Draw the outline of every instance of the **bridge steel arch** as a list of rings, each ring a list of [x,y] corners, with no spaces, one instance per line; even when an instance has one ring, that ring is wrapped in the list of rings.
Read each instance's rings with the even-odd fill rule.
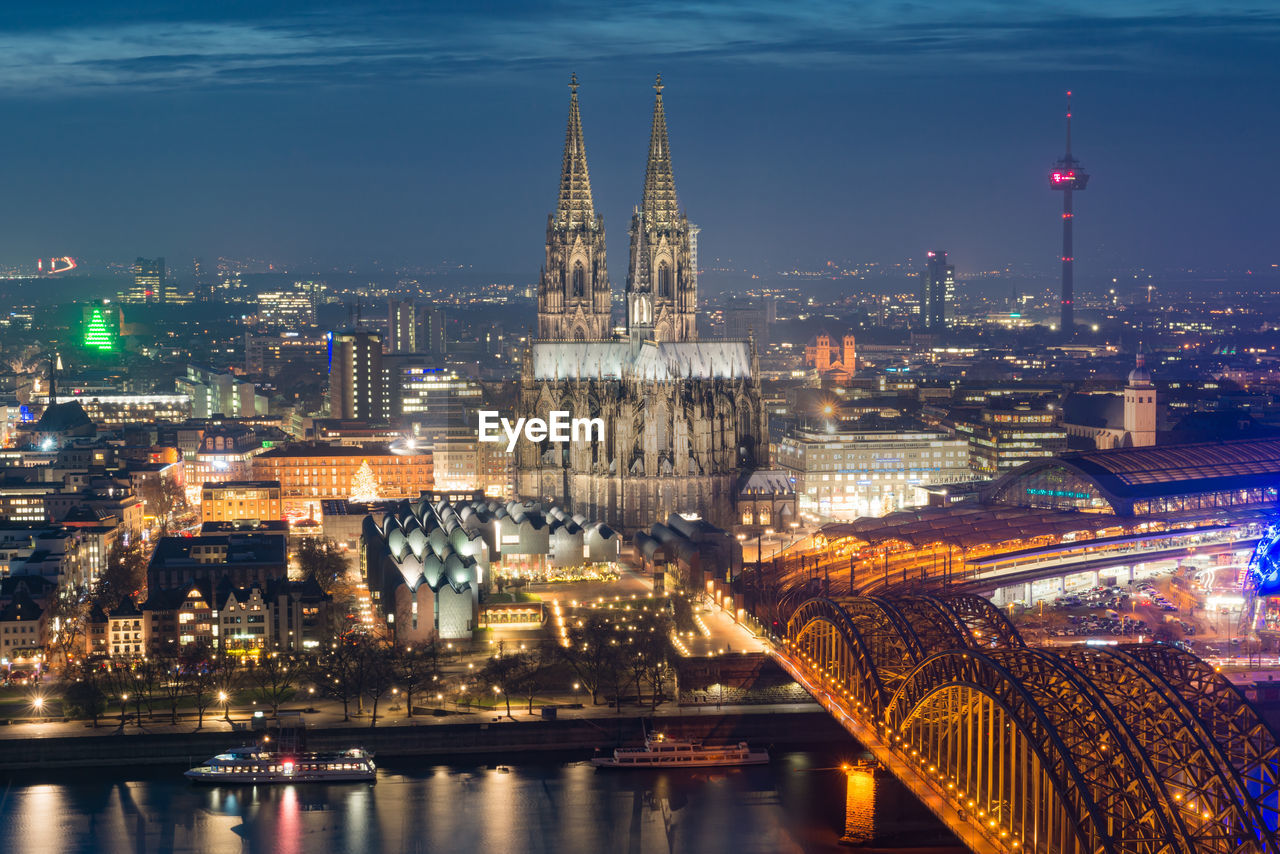
[[[1197,850],[1220,852],[1242,851],[1237,842],[1254,838],[1265,843],[1268,850],[1280,851],[1275,832],[1274,800],[1268,813],[1268,805],[1211,731],[1199,714],[1163,676],[1142,662],[1143,646],[1136,657],[1126,649],[1074,646],[1059,652],[1120,710],[1173,796],[1175,808],[1197,841]],[[1274,763],[1261,770],[1275,772]]]
[[[1271,850],[1280,851],[1280,744],[1275,733],[1233,683],[1202,660],[1180,649],[1162,644],[1124,645],[1122,651],[1147,667],[1177,696],[1202,724],[1205,732],[1212,740],[1243,782],[1259,812],[1266,835],[1272,842]]]
[[[1229,681],[1194,656],[1159,644],[1117,648],[1078,647],[1057,651],[1028,648],[1003,613],[978,596],[812,598],[798,606],[789,623],[783,662],[809,690],[955,830],[982,834],[967,841],[975,850],[1067,854],[1258,854],[1279,851],[1276,826],[1280,811],[1280,752],[1275,735]]]
[[[859,712],[878,713],[891,696],[873,659],[871,648],[840,604],[827,598],[814,598],[802,603],[793,614],[788,625],[788,647],[791,654],[799,655],[828,687],[840,694]]]

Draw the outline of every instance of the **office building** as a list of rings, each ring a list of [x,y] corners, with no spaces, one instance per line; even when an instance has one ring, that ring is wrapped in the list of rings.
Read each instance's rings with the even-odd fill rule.
[[[315,322],[315,310],[312,295],[300,291],[261,292],[256,298],[258,323],[260,327],[288,330],[296,330],[312,326]]]
[[[132,287],[121,296],[130,303],[157,303],[172,302],[176,296],[176,290],[168,280],[165,259],[161,257],[153,259],[138,257],[132,267],[133,279]]]
[[[777,445],[776,466],[794,479],[800,514],[805,521],[847,520],[863,516],[880,516],[902,508],[924,505],[928,498],[922,487],[971,480],[968,441],[953,437],[949,432],[903,418],[872,417],[841,423],[838,429],[833,422],[824,431],[792,426]]]
[[[950,314],[953,309],[955,290],[954,266],[947,263],[947,251],[935,250],[927,252],[927,261],[925,269],[919,273],[921,284],[921,304],[920,327],[929,332],[940,332],[950,325]]]
[[[258,393],[255,384],[229,373],[189,364],[185,376],[174,380],[178,391],[190,397],[190,416],[197,419],[207,419],[215,416],[236,417],[249,417],[268,414],[269,402],[266,396]]]
[[[204,483],[202,489],[201,514],[202,522],[233,522],[243,520],[279,520],[283,518],[281,483],[273,481],[226,481],[219,483]]]
[[[329,360],[330,417],[335,419],[374,422],[385,421],[388,416],[389,400],[384,388],[382,338],[379,333],[366,330],[331,332]]]
[[[433,482],[432,455],[425,453],[404,455],[394,453],[385,445],[349,446],[314,443],[298,443],[273,448],[253,458],[253,480],[278,481],[281,485],[285,514],[318,514],[321,500],[347,499],[357,492],[357,476],[367,464],[373,480],[373,487],[381,499],[416,498],[422,491],[431,489]]]

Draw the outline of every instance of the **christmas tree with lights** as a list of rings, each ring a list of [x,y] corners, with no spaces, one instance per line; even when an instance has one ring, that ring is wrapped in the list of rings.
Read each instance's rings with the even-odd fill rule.
[[[369,462],[365,459],[353,478],[349,501],[356,503],[372,503],[380,500],[379,485]]]

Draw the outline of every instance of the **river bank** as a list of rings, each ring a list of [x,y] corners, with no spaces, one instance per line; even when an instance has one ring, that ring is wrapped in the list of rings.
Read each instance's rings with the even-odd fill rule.
[[[488,715],[482,720],[387,727],[333,726],[306,730],[307,745],[310,750],[334,750],[361,745],[383,759],[471,756],[591,753],[624,744],[639,744],[648,715],[626,714],[619,716],[564,717],[554,720],[511,720]],[[40,769],[97,768],[127,765],[199,764],[213,754],[255,738],[254,734],[219,731],[140,733],[103,728],[101,734],[3,740],[0,744],[0,772]],[[795,747],[824,744],[857,746],[826,712],[779,713],[742,707],[713,714],[701,709],[697,713],[661,715],[660,728],[672,735],[697,738],[714,743],[744,740],[760,746]]]

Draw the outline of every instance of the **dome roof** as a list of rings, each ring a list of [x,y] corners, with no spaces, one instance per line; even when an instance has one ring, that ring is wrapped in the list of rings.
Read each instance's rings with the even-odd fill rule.
[[[1143,366],[1137,366],[1128,374],[1128,384],[1131,386],[1144,386],[1151,385],[1151,373]]]
[[[1152,385],[1151,372],[1145,367],[1145,356],[1140,350],[1136,357],[1136,363],[1135,368],[1128,374],[1128,385],[1131,387],[1143,387]]]

